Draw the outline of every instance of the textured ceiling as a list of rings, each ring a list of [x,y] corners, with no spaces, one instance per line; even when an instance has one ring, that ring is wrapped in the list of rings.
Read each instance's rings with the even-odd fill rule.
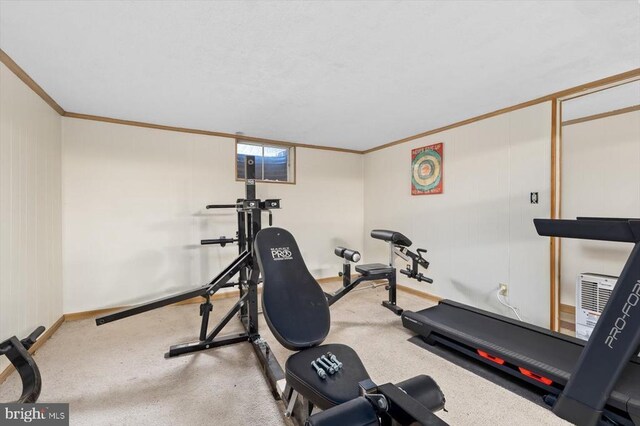
[[[355,149],[365,149],[584,83],[640,67],[640,3],[633,1],[560,1],[350,2],[113,2],[1,1],[0,6],[0,47],[10,56],[67,111],[176,126],[233,133],[239,131],[252,136]]]

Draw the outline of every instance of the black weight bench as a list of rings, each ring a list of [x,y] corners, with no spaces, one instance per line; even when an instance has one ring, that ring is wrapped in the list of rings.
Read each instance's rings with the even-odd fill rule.
[[[444,407],[444,396],[434,380],[423,374],[396,385],[388,384],[378,386],[372,381],[357,353],[351,347],[341,344],[322,344],[330,331],[330,317],[329,304],[321,288],[308,270],[293,236],[286,230],[279,228],[268,228],[260,231],[255,237],[254,251],[263,279],[263,291],[262,300],[264,317],[275,338],[286,348],[296,352],[288,358],[285,367],[285,398],[288,402],[287,413],[300,422],[315,426],[338,425],[388,425],[392,419],[401,424],[421,423],[439,425],[447,424],[432,413]],[[343,365],[338,369],[337,362],[320,363],[316,361],[330,352]],[[323,369],[324,377],[320,376],[319,367],[333,366],[337,371],[331,374]],[[325,411],[311,415],[314,407]],[[302,404],[297,404],[300,395]]]
[[[381,229],[371,230],[370,237],[387,242],[389,246],[389,264],[376,263],[356,265],[355,269],[360,275],[351,281],[351,262],[358,262],[361,258],[360,253],[355,250],[342,247],[336,247],[333,253],[344,259],[342,272],[338,274],[343,278],[343,287],[333,293],[325,293],[330,306],[364,281],[387,281],[385,288],[388,292],[388,300],[383,301],[382,305],[398,315],[402,315],[403,309],[397,305],[397,281],[395,263],[395,255],[407,261],[414,263],[399,271],[399,272],[418,281],[434,282],[418,271],[419,266],[428,269],[429,263],[421,254],[427,251],[423,249],[417,249],[417,253],[412,252],[407,248],[412,245],[412,241],[400,232]]]
[[[357,272],[364,276],[383,274],[395,273],[395,268],[391,267],[391,266],[379,263],[372,263],[374,264],[357,265],[355,268],[356,272]]]

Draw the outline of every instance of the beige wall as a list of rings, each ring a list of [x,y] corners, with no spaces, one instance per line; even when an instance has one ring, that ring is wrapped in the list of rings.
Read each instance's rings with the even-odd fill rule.
[[[61,147],[60,116],[9,70],[4,64],[0,65],[0,341],[14,335],[22,337],[40,325],[49,327],[62,316],[61,239],[61,186],[60,177]],[[5,357],[0,357],[0,372],[8,363]]]
[[[205,205],[213,203],[232,203],[244,194],[244,184],[234,179],[235,148],[233,139],[197,135],[68,118],[63,118],[64,311],[73,312],[136,303],[206,283],[237,255],[237,247],[199,246],[200,239],[235,235],[236,212],[204,210]],[[297,238],[311,272],[318,277],[334,276],[340,268],[340,261],[333,253],[333,246],[340,244],[361,248],[363,243],[362,207],[363,203],[362,155],[297,147],[297,181],[295,185],[258,183],[257,190],[259,198],[281,198],[283,209],[274,212],[274,225],[290,229]]]
[[[235,234],[235,216],[232,212],[204,210],[207,203],[228,203],[243,194],[243,184],[234,180],[234,143],[229,139],[134,127],[60,117],[2,65],[2,219],[3,231],[2,272],[2,301],[24,298],[37,288],[37,305],[46,307],[38,320],[49,325],[62,313],[135,303],[205,283],[235,256],[237,248],[201,247],[199,239]],[[410,236],[417,246],[428,248],[435,285],[418,284],[400,277],[399,282],[446,297],[510,315],[494,298],[499,281],[510,285],[510,301],[520,309],[526,320],[542,325],[548,325],[548,241],[536,235],[530,219],[549,216],[550,103],[544,103],[362,156],[331,151],[297,148],[297,185],[258,184],[260,198],[283,198],[283,209],[275,213],[275,225],[291,229],[297,237],[310,268],[317,277],[335,276],[341,264],[331,251],[336,244],[361,249],[367,262],[386,260],[386,245],[367,236],[376,227],[396,228]],[[412,197],[409,192],[410,149],[437,142],[445,143],[445,194]],[[23,334],[31,325],[13,302],[1,311],[2,326]],[[539,205],[528,204],[530,191],[540,192]],[[62,234],[60,238],[60,190],[62,185]],[[30,243],[37,236],[46,235],[39,245]],[[61,283],[60,263],[64,265],[64,287]]]
[[[580,216],[629,217],[640,217],[640,110],[629,113],[563,126],[562,133],[562,215],[565,219]],[[577,276],[584,271],[618,276],[631,250],[631,245],[622,243],[575,240],[566,239],[562,241],[561,274],[561,303],[575,305],[575,293]]]
[[[543,326],[549,325],[549,239],[537,235],[531,219],[550,216],[550,162],[551,106],[548,102],[484,120],[365,155],[365,204],[364,213],[366,261],[383,261],[387,258],[385,244],[367,237],[370,230],[376,228],[390,228],[404,233],[414,241],[414,247],[427,248],[431,267],[425,274],[435,279],[434,285],[414,282],[399,274],[399,282],[441,296],[507,315],[514,315],[498,303],[495,296],[500,282],[509,283],[510,302],[519,308],[524,320]],[[444,194],[415,196],[410,195],[410,157],[411,149],[440,142],[444,143]],[[540,204],[532,205],[529,200],[530,192],[539,192]],[[404,265],[399,258],[397,266]]]
[[[235,216],[232,212],[204,210],[206,203],[228,203],[243,194],[243,184],[234,180],[234,145],[231,139],[140,128],[61,117],[0,63],[0,339],[13,334],[22,335],[40,324],[49,326],[64,313],[135,303],[207,282],[209,278],[236,256],[236,248],[201,247],[199,239],[235,234]],[[283,198],[283,209],[275,213],[275,224],[294,231],[311,270],[318,277],[334,276],[341,264],[331,251],[337,244],[361,249],[367,262],[386,261],[386,245],[367,236],[372,228],[387,227],[405,232],[418,246],[428,248],[434,285],[419,284],[400,276],[400,283],[511,316],[494,298],[498,283],[509,283],[510,302],[519,308],[525,320],[547,327],[549,314],[548,240],[537,236],[530,219],[549,216],[550,103],[543,103],[362,156],[323,150],[297,148],[297,185],[258,184],[260,198]],[[581,215],[640,217],[640,112],[635,112],[567,126],[563,129],[562,198],[563,218]],[[617,275],[631,248],[623,244],[567,240],[563,242],[561,303],[574,304],[576,275],[586,271]],[[438,142],[445,143],[445,194],[411,197],[409,190],[410,149]],[[528,204],[531,190],[541,193],[539,205]]]

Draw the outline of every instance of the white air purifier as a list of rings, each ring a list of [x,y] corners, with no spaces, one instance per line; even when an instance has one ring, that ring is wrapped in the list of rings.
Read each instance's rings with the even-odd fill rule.
[[[609,299],[616,284],[618,277],[592,273],[583,273],[578,276],[576,291],[576,337],[585,340],[589,339],[594,328]]]

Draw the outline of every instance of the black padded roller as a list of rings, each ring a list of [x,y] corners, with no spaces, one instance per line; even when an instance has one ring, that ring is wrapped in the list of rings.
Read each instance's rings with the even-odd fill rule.
[[[365,397],[360,397],[315,414],[307,419],[304,426],[342,426],[346,425],[353,426],[376,426],[380,424],[375,410],[369,401]]]
[[[337,256],[345,259],[352,262],[357,262],[361,259],[361,255],[358,251],[338,246],[334,250],[334,252]]]
[[[411,240],[402,234],[398,232],[389,230],[376,229],[371,231],[371,237],[377,239],[389,242],[399,246],[410,247],[412,244]]]
[[[439,386],[434,379],[426,375],[419,375],[396,384],[396,386],[402,389],[410,396],[415,399],[434,413],[444,408],[445,404],[445,397]]]

